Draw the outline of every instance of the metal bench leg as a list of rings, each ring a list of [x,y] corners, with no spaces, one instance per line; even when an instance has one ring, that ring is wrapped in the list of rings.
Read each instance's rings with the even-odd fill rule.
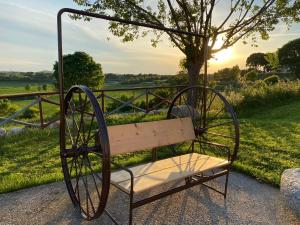
[[[132,214],[133,212],[133,194],[131,191],[130,195],[130,199],[129,214],[129,220],[128,224],[131,225],[133,224]]]
[[[228,182],[229,174],[229,170],[228,173],[226,175],[225,182],[225,186],[224,199],[226,199],[227,194]]]

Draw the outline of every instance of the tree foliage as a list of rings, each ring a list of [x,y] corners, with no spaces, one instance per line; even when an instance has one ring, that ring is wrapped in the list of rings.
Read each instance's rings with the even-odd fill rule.
[[[278,51],[277,51],[273,53],[266,53],[265,58],[268,63],[268,67],[272,70],[275,71],[279,68],[279,64]]]
[[[235,82],[239,80],[240,74],[240,69],[237,65],[230,68],[225,68],[220,70],[213,74],[215,80],[220,81],[226,82],[235,81]]]
[[[137,0],[72,0],[86,10],[97,13],[114,16],[125,19],[153,24],[154,25],[168,27],[198,34],[205,34],[209,39],[209,57],[218,52],[233,45],[241,39],[245,40],[250,37],[255,44],[257,37],[257,33],[263,39],[268,39],[268,33],[275,29],[276,24],[282,21],[288,24],[294,21],[300,22],[299,14],[300,2],[297,0],[227,0],[220,1],[214,0],[157,0],[155,4],[153,1]],[[171,42],[184,54],[186,58],[190,85],[198,83],[200,70],[204,62],[204,48],[205,44],[202,38],[166,32]],[[111,22],[109,28],[112,34],[120,38],[124,42],[132,41],[138,38],[145,36],[152,31],[151,42],[154,47],[162,40],[163,33],[157,30],[143,29],[137,26]],[[222,38],[223,42],[221,46],[217,48],[215,46],[216,42]],[[218,10],[223,12],[221,18],[214,18]],[[82,17],[73,15],[72,17],[77,19]]]
[[[63,55],[64,77],[64,83],[65,89],[69,88],[73,85],[85,85],[92,89],[96,89],[101,88],[104,82],[104,76],[101,65],[95,62],[91,56],[86,53],[82,52],[76,52],[73,54]],[[58,85],[59,81],[58,68],[58,62],[55,62],[53,69],[55,70],[53,74],[56,80]]]
[[[249,56],[246,60],[246,66],[251,68],[255,68],[257,70],[260,68],[265,68],[268,64],[268,62],[265,57],[267,56],[263,53],[259,53],[261,52],[257,53],[254,53]]]
[[[286,66],[299,77],[300,77],[300,38],[289,42],[279,49],[278,54],[279,61],[282,66]]]

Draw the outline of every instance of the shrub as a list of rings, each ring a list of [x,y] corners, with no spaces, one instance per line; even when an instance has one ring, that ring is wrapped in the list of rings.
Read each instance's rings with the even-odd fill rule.
[[[42,89],[41,86],[38,86],[37,89],[39,91],[43,90]]]
[[[279,82],[279,76],[275,75],[272,75],[264,79],[265,84],[269,85],[273,85]]]
[[[263,80],[257,80],[254,85],[253,87],[256,88],[265,88],[267,85],[265,81]]]
[[[48,86],[47,84],[43,84],[42,87],[42,88],[45,92],[46,90],[47,92]]]
[[[161,103],[162,104],[157,107],[159,108],[161,107],[165,104],[160,102],[162,102],[162,99],[160,98],[155,96],[154,98],[149,101],[149,107],[150,109],[157,105],[157,104]],[[168,98],[170,96],[170,92],[168,90],[164,89],[160,90],[159,90],[154,94],[161,96],[163,98]]]
[[[5,116],[15,113],[18,109],[18,107],[11,103],[11,101],[7,99],[1,99],[0,102],[0,114],[1,116]]]
[[[258,79],[258,75],[256,71],[254,70],[252,70],[250,71],[244,75],[245,79],[248,81],[252,81],[253,82]]]
[[[30,91],[31,87],[30,84],[27,84],[25,87],[26,92],[27,91]]]
[[[114,110],[122,105],[122,103],[116,101],[112,101],[108,103],[106,107],[106,111],[109,112]],[[122,101],[126,102],[133,98],[133,96],[130,96],[123,94],[118,98]],[[133,108],[130,106],[126,106],[122,108],[118,111],[121,112],[128,112]]]
[[[263,87],[258,87],[254,85],[254,86],[243,89],[239,92],[233,92],[235,93],[226,96],[230,96],[229,101],[233,106],[235,110],[239,115],[243,114],[245,115],[249,115],[257,110],[263,110],[267,108],[285,104],[290,101],[300,98],[300,81],[292,81],[286,82],[280,81],[276,84],[272,85]],[[237,94],[239,96],[233,96]]]
[[[22,113],[21,118],[30,119],[37,117],[38,113],[39,115],[39,110],[37,108],[33,107],[27,109]]]

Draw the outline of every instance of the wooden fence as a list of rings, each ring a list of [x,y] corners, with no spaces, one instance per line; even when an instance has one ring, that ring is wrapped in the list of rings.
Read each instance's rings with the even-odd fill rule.
[[[93,91],[105,115],[105,116],[122,113],[125,108],[130,108],[134,113],[139,112],[147,114],[150,112],[161,109],[163,105],[168,106],[175,95],[175,94],[187,86],[181,85],[176,86],[163,86],[141,87],[127,88],[105,89],[97,90]],[[0,117],[0,127],[10,123],[14,123],[32,127],[36,127],[45,128],[59,120],[59,108],[57,111],[57,117],[49,119],[45,118],[45,110],[43,106],[43,102],[55,106],[60,106],[59,102],[52,99],[59,96],[59,92],[36,92],[34,93],[26,93],[5,95],[1,95],[0,99],[7,99],[13,102],[17,100],[33,100],[21,109],[6,117]],[[26,110],[36,105],[38,106],[39,116],[38,122],[34,123],[35,122],[21,120],[20,117]],[[116,106],[115,108],[107,107],[107,103],[112,104],[114,101]],[[126,100],[122,99],[122,94],[129,96]],[[164,89],[164,95],[161,94]],[[144,104],[140,104],[142,100]],[[166,92],[168,96],[165,96]]]

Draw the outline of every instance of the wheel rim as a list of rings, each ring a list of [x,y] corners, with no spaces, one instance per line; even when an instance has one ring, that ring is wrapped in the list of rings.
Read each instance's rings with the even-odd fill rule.
[[[231,164],[235,160],[239,145],[239,125],[234,111],[225,98],[220,93],[213,89],[199,86],[192,86],[194,87],[189,87],[181,91],[173,100],[168,112],[168,118],[191,117],[192,119],[196,137],[195,144],[198,144],[200,148],[200,152],[206,154],[210,154],[230,159]]]
[[[65,125],[64,129],[65,134],[64,139],[65,146],[61,151],[62,166],[65,180],[69,194],[74,205],[80,212],[83,217],[88,220],[99,217],[103,212],[105,208],[109,192],[110,174],[110,165],[109,142],[107,130],[104,118],[102,112],[96,99],[92,92],[86,86],[72,86],[65,97],[65,111],[64,109]]]

